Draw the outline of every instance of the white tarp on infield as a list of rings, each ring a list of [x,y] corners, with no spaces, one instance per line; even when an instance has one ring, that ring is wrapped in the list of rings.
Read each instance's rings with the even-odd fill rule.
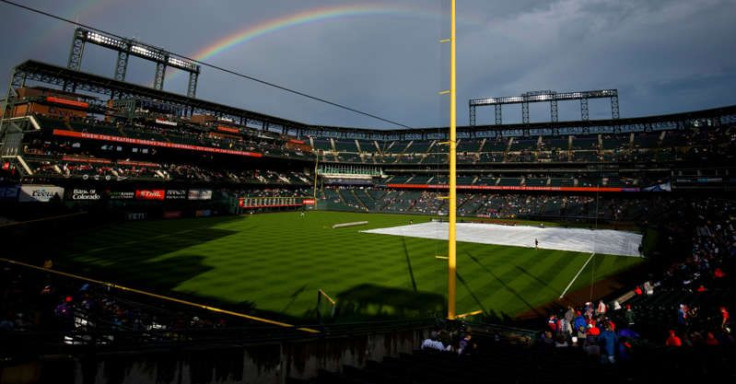
[[[642,235],[629,232],[610,230],[596,230],[572,228],[520,226],[509,226],[493,224],[467,223],[457,223],[457,241],[511,246],[534,247],[535,238],[539,241],[539,248],[625,256],[640,256],[638,249],[642,239]],[[448,222],[429,222],[420,224],[360,231],[360,232],[432,239],[448,240]]]

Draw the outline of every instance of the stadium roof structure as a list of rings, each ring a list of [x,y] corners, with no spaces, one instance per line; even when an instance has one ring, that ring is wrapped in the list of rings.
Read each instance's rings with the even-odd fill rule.
[[[171,105],[173,110],[178,110],[188,116],[195,114],[208,114],[231,119],[241,125],[254,129],[298,136],[314,136],[352,139],[397,140],[447,139],[448,127],[439,127],[408,129],[381,129],[312,125],[187,96],[121,81],[33,60],[29,60],[15,67],[11,80],[11,89],[26,86],[28,80],[59,88],[67,92],[83,92],[106,96],[110,99],[120,99],[133,98]],[[458,138],[493,137],[504,136],[529,137],[543,135],[548,136],[574,134],[658,131],[666,129],[682,129],[698,126],[713,126],[736,123],[736,105],[705,110],[665,115],[601,120],[551,122],[523,124],[485,125],[458,127]],[[92,112],[104,113],[107,100],[99,99],[98,103],[91,103]]]
[[[74,93],[81,91],[108,96],[112,99],[129,98],[136,98],[152,100],[171,105],[189,115],[201,113],[230,118],[243,125],[257,126],[264,130],[275,127],[304,127],[304,124],[280,118],[174,93],[91,74],[33,60],[29,60],[15,67],[11,82],[12,87],[24,87],[27,81],[34,81],[60,87],[65,91]]]

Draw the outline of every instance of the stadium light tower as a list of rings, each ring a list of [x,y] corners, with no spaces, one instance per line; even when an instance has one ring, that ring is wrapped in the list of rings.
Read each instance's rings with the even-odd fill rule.
[[[154,46],[130,39],[124,39],[97,31],[88,30],[80,27],[75,30],[67,66],[71,70],[80,71],[81,67],[85,44],[89,43],[113,50],[118,53],[114,75],[115,80],[124,81],[127,73],[128,60],[131,55],[154,62],[156,66],[153,87],[158,90],[163,90],[165,74],[167,67],[173,67],[189,73],[189,80],[187,90],[187,97],[195,98],[198,78],[200,71],[200,67],[197,63]]]

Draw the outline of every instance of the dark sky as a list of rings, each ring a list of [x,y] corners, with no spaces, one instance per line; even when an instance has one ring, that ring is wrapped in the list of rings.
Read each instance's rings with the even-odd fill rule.
[[[374,1],[250,0],[123,0],[15,0],[67,18],[192,57],[237,31],[250,32],[252,37],[208,57],[204,61],[416,127],[448,126],[447,98],[436,93],[448,87],[449,45],[437,43],[449,33],[449,0]],[[575,91],[610,88],[619,89],[621,117],[629,117],[673,113],[736,104],[736,0],[518,0],[512,1],[458,0],[458,125],[467,125],[469,98],[512,96],[535,90]],[[341,110],[204,67],[197,97],[311,124],[394,128],[389,124]],[[30,58],[66,66],[74,26],[0,3],[0,30],[4,39],[0,67],[7,80],[13,66]],[[112,77],[115,53],[87,44],[82,69]],[[141,84],[152,83],[154,64],[132,58],[127,80]],[[164,89],[185,93],[186,75],[169,72]],[[611,117],[608,100],[591,101],[590,117],[596,119]],[[560,120],[580,119],[578,102],[560,103]],[[550,120],[547,104],[532,104],[532,122]],[[521,121],[519,105],[504,107],[504,123]],[[478,124],[493,122],[492,108],[479,109]],[[0,84],[4,96],[7,82]]]

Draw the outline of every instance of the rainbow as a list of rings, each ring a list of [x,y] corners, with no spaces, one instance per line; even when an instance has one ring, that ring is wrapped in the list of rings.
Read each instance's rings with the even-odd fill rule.
[[[375,5],[347,5],[315,8],[273,19],[239,30],[214,42],[191,56],[194,60],[204,61],[230,48],[270,33],[301,25],[345,17],[386,14],[393,15],[415,15],[427,12],[402,7],[373,4]]]

